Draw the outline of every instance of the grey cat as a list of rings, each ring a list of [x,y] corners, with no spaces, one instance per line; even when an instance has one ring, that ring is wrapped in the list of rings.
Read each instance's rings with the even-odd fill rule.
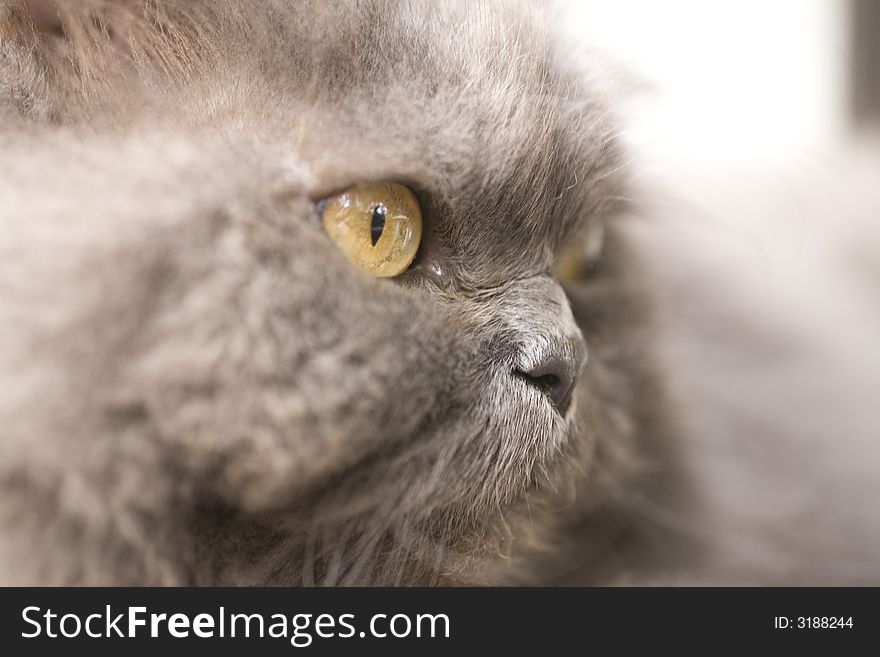
[[[503,2],[108,1],[20,1],[0,8],[0,332],[0,584],[383,584],[671,582],[710,570],[700,502],[679,450],[675,416],[651,354],[654,332],[644,277],[615,226],[633,193],[612,94],[598,70],[584,70],[535,7]],[[355,185],[387,182],[408,187],[422,208],[421,242],[412,264],[390,279],[375,278],[352,264],[321,223],[327,203]],[[373,207],[373,248],[388,225]]]
[[[596,228],[618,211],[625,182],[608,99],[586,73],[568,68],[533,10],[517,5],[456,3],[171,2],[24,4],[7,7],[3,23],[2,242],[2,523],[3,583],[400,583],[487,582],[530,577],[532,555],[559,548],[557,534],[608,507],[608,496],[637,472],[646,425],[662,439],[637,282],[613,238],[590,274],[571,288],[577,317],[550,272],[563,246],[585,227]],[[424,210],[425,232],[416,262],[394,281],[372,279],[348,263],[315,222],[316,201],[350,185],[373,181],[401,181],[415,191]],[[616,539],[610,525],[596,530],[601,544]]]

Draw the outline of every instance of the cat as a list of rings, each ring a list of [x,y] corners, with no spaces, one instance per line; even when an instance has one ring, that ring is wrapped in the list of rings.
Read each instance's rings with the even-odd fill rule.
[[[582,262],[567,295],[551,273],[565,244],[596,234],[622,210],[627,178],[615,120],[600,79],[567,60],[535,7],[514,3],[353,2],[30,2],[6,6],[2,35],[2,275],[2,523],[2,583],[81,584],[431,584],[536,581],[556,576],[571,526],[595,525],[596,568],[604,551],[631,529],[614,498],[662,446],[667,413],[650,359],[648,322],[637,271],[611,229],[600,256]],[[401,182],[414,191],[424,212],[425,234],[414,265],[392,281],[373,278],[351,266],[317,223],[317,201],[358,183]]]
[[[0,8],[0,426],[0,584],[210,585],[727,583],[731,577],[715,567],[714,509],[702,485],[699,458],[686,441],[668,370],[656,355],[655,289],[620,222],[639,202],[615,91],[599,54],[577,58],[543,7],[516,2],[148,0],[20,0]],[[413,261],[394,277],[378,278],[358,268],[325,226],[327,209],[362,184],[403,185],[421,207],[421,241]],[[394,215],[374,214],[373,248]]]

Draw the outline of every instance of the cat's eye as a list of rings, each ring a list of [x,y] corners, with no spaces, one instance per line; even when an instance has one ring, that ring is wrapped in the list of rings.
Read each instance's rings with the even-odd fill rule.
[[[593,223],[586,227],[585,231],[563,248],[557,260],[553,270],[554,275],[559,281],[568,283],[584,279],[596,268],[601,256],[605,235],[605,229],[601,223]]]
[[[354,266],[376,277],[392,277],[400,275],[408,269],[417,254],[422,236],[422,217],[420,205],[414,193],[404,185],[393,183],[369,183],[352,187],[337,195],[325,199],[322,204],[321,218],[326,233]]]

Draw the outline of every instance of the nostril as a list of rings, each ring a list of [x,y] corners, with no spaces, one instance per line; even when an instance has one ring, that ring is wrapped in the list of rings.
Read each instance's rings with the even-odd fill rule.
[[[561,386],[561,381],[556,375],[548,374],[536,377],[529,374],[520,372],[522,377],[528,380],[528,382],[535,386],[547,394],[550,395]]]
[[[552,354],[527,369],[518,369],[513,373],[543,392],[554,406],[561,414],[565,414],[569,407],[581,363],[581,358],[567,358],[559,354]]]

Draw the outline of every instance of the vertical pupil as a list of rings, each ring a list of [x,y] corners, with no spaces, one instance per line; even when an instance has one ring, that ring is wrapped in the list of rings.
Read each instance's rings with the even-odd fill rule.
[[[386,207],[380,203],[373,210],[370,230],[372,246],[375,246],[379,240],[383,232],[385,224],[387,211]]]

